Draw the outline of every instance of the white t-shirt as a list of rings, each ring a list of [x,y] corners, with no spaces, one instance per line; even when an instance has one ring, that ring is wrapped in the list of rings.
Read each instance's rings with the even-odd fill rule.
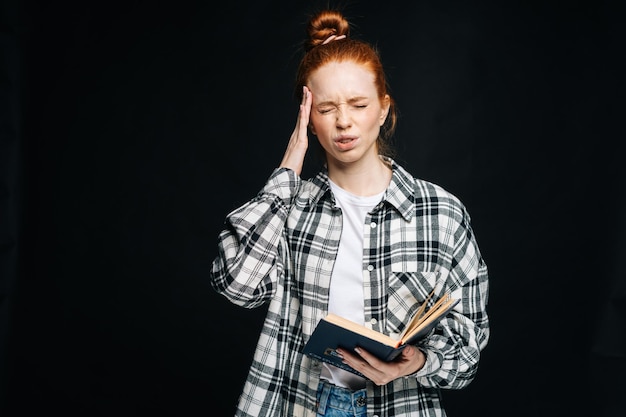
[[[385,191],[373,196],[359,196],[349,193],[330,181],[331,188],[338,206],[342,209],[343,217],[343,228],[331,280],[329,296],[329,311],[360,324],[364,324],[364,305],[363,282],[364,271],[363,264],[363,245],[365,222],[365,217],[380,201]],[[321,377],[336,385],[352,389],[362,389],[365,385],[365,380],[354,374],[328,364],[323,364]]]

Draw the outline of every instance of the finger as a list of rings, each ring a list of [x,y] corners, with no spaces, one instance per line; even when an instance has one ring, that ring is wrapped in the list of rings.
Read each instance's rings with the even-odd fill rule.
[[[292,134],[291,140],[292,144],[300,140],[306,139],[307,131],[306,129],[308,124],[310,111],[310,94],[309,90],[305,87],[303,87],[303,92],[301,102],[299,108],[298,116],[294,130]]]
[[[365,350],[357,347],[353,352],[348,351],[344,349],[339,349],[337,350],[342,356],[344,360],[350,365],[356,368],[357,367],[361,368],[369,366],[373,368],[378,368],[382,362],[379,359]]]
[[[371,380],[377,385],[384,385],[393,379],[388,372],[388,368],[393,365],[380,360],[365,350],[357,347],[355,351],[359,355],[346,354],[350,358],[347,362],[344,356],[344,362],[346,362],[353,368],[360,372]]]
[[[309,122],[312,103],[312,95],[309,89],[305,85],[303,88],[303,92],[302,115],[302,119],[304,123],[305,132],[307,127]]]
[[[356,353],[341,349],[336,350],[341,356],[344,363],[361,372],[368,376],[372,368],[368,361],[362,356]]]
[[[312,101],[310,90],[305,86],[303,89],[303,98],[301,106],[300,104],[300,109],[297,128],[298,140],[307,140],[308,130],[307,130],[310,118],[310,113]]]
[[[336,351],[344,360],[348,360],[352,362],[356,362],[358,360],[362,360],[362,358],[357,354],[339,347]]]
[[[308,146],[308,127],[310,111],[312,100],[310,90],[304,86],[303,89],[303,95],[299,109],[298,115],[295,126],[288,143],[286,151],[279,166],[293,169],[299,176],[303,166],[303,163]]]
[[[402,356],[407,359],[411,358],[417,354],[415,346],[409,345],[402,351]]]
[[[363,359],[370,365],[374,368],[378,369],[383,362],[384,364],[384,361],[382,361],[372,354],[364,349],[360,348],[361,347],[356,347],[355,350],[362,359]]]

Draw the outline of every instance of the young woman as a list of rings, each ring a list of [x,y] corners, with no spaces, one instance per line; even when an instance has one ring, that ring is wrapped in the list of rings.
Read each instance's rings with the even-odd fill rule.
[[[438,390],[464,388],[475,378],[481,352],[490,337],[486,308],[488,293],[488,271],[478,248],[466,209],[457,198],[439,186],[413,177],[388,155],[387,141],[395,129],[396,114],[379,56],[370,44],[349,37],[349,24],[339,11],[325,10],[311,18],[308,28],[309,36],[295,82],[302,97],[298,118],[283,158],[257,196],[228,215],[219,239],[219,254],[213,262],[211,280],[214,289],[234,303],[250,309],[269,303],[268,311],[245,386],[239,400],[236,416],[445,416]],[[406,348],[398,359],[388,363],[378,360],[363,348],[355,351],[338,350],[346,363],[363,374],[365,378],[307,357],[301,351],[318,323],[330,311],[386,334],[398,336],[407,320],[434,290],[435,298],[447,292],[462,301],[417,345]],[[309,143],[309,132],[316,137],[325,154],[325,163],[316,176],[306,180],[299,178]]]

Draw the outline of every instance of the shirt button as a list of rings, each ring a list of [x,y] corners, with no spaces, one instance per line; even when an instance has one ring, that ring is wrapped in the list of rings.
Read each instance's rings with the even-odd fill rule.
[[[368,265],[367,269],[368,271],[372,271],[374,268],[374,266],[372,265]]]
[[[377,224],[375,222],[372,222],[371,221],[370,226],[372,229],[376,228]]]
[[[372,318],[370,321],[371,324],[374,325],[377,323],[377,319],[376,318]]]

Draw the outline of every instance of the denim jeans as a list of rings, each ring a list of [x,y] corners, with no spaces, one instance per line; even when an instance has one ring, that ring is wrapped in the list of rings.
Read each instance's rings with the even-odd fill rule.
[[[317,417],[365,417],[367,409],[366,388],[356,391],[352,391],[348,389],[336,386],[324,380],[320,380],[317,393],[317,402],[318,404]]]

